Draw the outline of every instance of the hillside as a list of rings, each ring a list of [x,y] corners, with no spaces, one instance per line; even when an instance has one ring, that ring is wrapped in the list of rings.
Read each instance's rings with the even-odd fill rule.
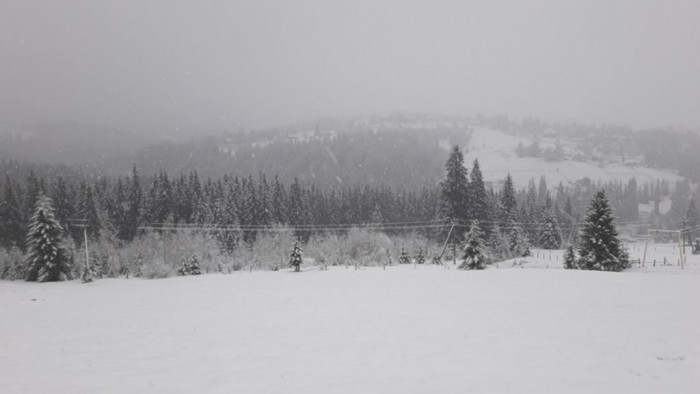
[[[465,157],[465,162],[470,163],[475,159],[479,160],[485,180],[495,186],[501,185],[507,173],[511,173],[516,188],[526,188],[530,180],[544,176],[552,189],[561,182],[566,186],[586,177],[595,182],[619,181],[625,183],[634,177],[639,185],[641,185],[663,180],[667,181],[672,185],[684,178],[669,170],[654,169],[640,164],[640,159],[626,160],[611,155],[605,159],[594,155],[587,156],[575,142],[562,135],[561,139],[554,137],[548,137],[537,140],[541,150],[554,149],[559,143],[563,153],[560,157],[547,159],[543,153],[540,157],[520,157],[517,152],[519,143],[528,148],[534,143],[533,139],[526,136],[520,136],[478,125],[474,127]]]

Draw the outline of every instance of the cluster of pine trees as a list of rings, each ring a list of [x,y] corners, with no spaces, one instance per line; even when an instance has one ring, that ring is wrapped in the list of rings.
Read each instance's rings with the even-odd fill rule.
[[[580,228],[581,199],[603,190],[610,190],[621,201],[638,201],[638,196],[647,193],[663,193],[663,183],[639,189],[633,179],[624,187],[619,183],[604,185],[578,182],[570,189],[560,185],[552,194],[542,177],[538,188],[532,179],[527,189],[516,192],[510,174],[499,191],[485,186],[478,160],[468,169],[459,148],[455,145],[446,163],[446,175],[438,187],[424,187],[418,191],[394,189],[386,185],[318,188],[314,185],[303,184],[296,178],[286,185],[275,175],[270,181],[262,172],[256,177],[237,177],[230,175],[200,180],[196,171],[173,178],[164,170],[144,179],[134,166],[130,176],[114,178],[105,177],[89,180],[69,172],[52,176],[50,182],[30,170],[24,180],[6,174],[0,202],[0,248],[26,250],[36,243],[30,234],[36,224],[32,222],[40,205],[63,231],[78,245],[83,242],[83,228],[75,225],[74,219],[79,219],[89,240],[98,240],[102,233],[113,234],[123,245],[131,242],[147,229],[164,230],[184,226],[207,229],[215,235],[222,250],[231,253],[243,243],[253,244],[259,232],[275,226],[288,226],[299,241],[306,242],[314,232],[345,231],[352,227],[370,226],[390,234],[413,231],[440,243],[448,236],[455,249],[468,235],[473,249],[481,244],[489,247],[493,258],[527,256],[531,247],[557,249],[572,243]],[[638,218],[638,211],[624,204],[618,210],[606,199],[610,209],[609,216],[615,211],[617,220]],[[488,261],[472,249],[468,257],[477,262],[471,265],[478,268]],[[687,217],[700,222],[691,198]],[[587,255],[579,250],[581,260]],[[239,231],[220,231],[225,228]]]
[[[71,219],[80,219],[87,223],[88,239],[97,240],[102,231],[112,231],[121,241],[129,242],[141,233],[143,227],[158,229],[185,225],[192,226],[237,227],[243,230],[242,241],[254,241],[258,230],[277,225],[294,227],[299,238],[304,240],[311,234],[314,225],[325,228],[339,226],[413,222],[434,220],[438,197],[437,190],[426,188],[417,191],[393,190],[384,186],[371,186],[322,189],[303,185],[295,178],[291,184],[283,184],[276,175],[271,181],[263,174],[242,178],[227,176],[218,179],[208,178],[201,182],[196,171],[171,180],[168,174],[162,171],[144,181],[135,167],[130,177],[113,179],[104,177],[92,183],[82,179],[72,183],[59,174],[50,183],[30,171],[24,189],[18,181],[6,175],[3,198],[0,203],[0,246],[26,250],[25,240],[30,218],[40,195],[50,196],[57,221],[68,231],[77,243],[82,243],[83,231],[71,223]],[[238,238],[222,239],[222,245],[227,248],[235,248]]]
[[[560,218],[564,218],[568,230],[573,230],[576,221],[570,199],[567,198],[563,212],[553,201],[545,183],[538,197],[533,188],[523,202],[519,204],[511,175],[507,176],[502,190],[498,194],[492,190],[486,190],[478,161],[474,161],[471,172],[465,167],[463,156],[458,147],[454,146],[446,165],[446,176],[440,186],[440,200],[439,211],[444,224],[445,236],[450,230],[455,235],[450,239],[455,247],[464,238],[464,234],[469,230],[470,234],[482,234],[496,250],[501,247],[505,253],[519,256],[528,253],[530,245],[548,249],[557,249],[561,247],[563,240]]]

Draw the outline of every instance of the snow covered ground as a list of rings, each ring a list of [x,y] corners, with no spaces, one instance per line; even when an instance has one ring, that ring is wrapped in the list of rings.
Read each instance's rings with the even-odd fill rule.
[[[691,255],[685,271],[676,266],[657,267],[654,273],[603,273],[554,269],[490,269],[473,273],[434,266],[401,266],[361,269],[331,267],[329,271],[281,272],[239,272],[229,276],[216,274],[158,280],[108,279],[84,285],[77,282],[53,283],[0,282],[0,392],[5,393],[386,393],[468,393],[700,393],[700,307],[699,258]],[[541,267],[542,253],[525,267]]]
[[[643,167],[629,167],[619,164],[612,164],[603,166],[588,162],[574,161],[548,162],[540,158],[518,157],[515,151],[520,141],[525,146],[529,146],[533,141],[500,131],[475,126],[468,151],[465,155],[465,164],[470,169],[474,160],[478,158],[485,181],[497,184],[503,181],[509,172],[512,176],[516,188],[525,188],[532,177],[537,183],[541,175],[544,175],[550,188],[554,188],[561,182],[566,185],[586,177],[594,181],[606,182],[612,180],[625,182],[634,177],[639,184],[650,183],[658,180],[668,180],[672,186],[679,180],[684,178],[670,172]],[[551,141],[542,141],[540,145],[542,149],[555,146]],[[575,148],[568,146],[566,141],[562,141],[566,150],[570,151]]]

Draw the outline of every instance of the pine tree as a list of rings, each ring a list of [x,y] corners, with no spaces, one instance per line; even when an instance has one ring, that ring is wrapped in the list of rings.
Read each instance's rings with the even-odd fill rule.
[[[425,262],[425,254],[422,247],[421,249],[420,246],[417,251],[415,259],[417,264],[424,264]]]
[[[611,271],[620,271],[630,266],[628,257],[621,245],[614,222],[612,211],[604,190],[600,190],[595,195],[589,207],[579,238],[579,259],[577,264],[580,269]]]
[[[505,180],[503,191],[501,197],[501,221],[504,223],[509,223],[517,221],[517,204],[513,182],[512,178],[510,174],[508,174]]]
[[[282,225],[287,223],[287,212],[286,201],[287,199],[285,190],[283,184],[279,180],[278,176],[276,174],[273,187],[271,199],[271,207],[272,211],[271,218],[272,223]]]
[[[509,242],[510,250],[515,256],[522,257],[528,257],[524,255],[526,251],[529,251],[529,245],[524,235],[523,236],[523,231],[519,224],[514,224],[510,229],[509,238]]]
[[[126,200],[127,204],[126,215],[123,229],[120,233],[124,240],[130,241],[134,239],[138,233],[138,228],[141,223],[142,194],[142,190],[138,173],[135,165],[132,170],[132,176],[129,183]]]
[[[482,174],[478,160],[474,159],[473,166],[470,176],[470,181],[469,185],[471,190],[469,194],[471,198],[470,202],[473,219],[478,221],[484,232],[487,239],[491,233],[491,213],[489,199],[484,183]]]
[[[296,176],[293,183],[292,183],[288,197],[288,202],[287,204],[288,210],[287,216],[290,226],[302,226],[307,224],[307,206],[305,194]],[[309,237],[309,233],[302,230],[295,231],[295,236],[297,239],[304,240]]]
[[[302,257],[300,248],[298,242],[295,242],[293,251],[290,257],[289,266],[294,268],[295,273],[300,271],[300,266],[302,263]]]
[[[95,240],[99,238],[101,227],[98,213],[92,191],[92,188],[83,181],[80,186],[80,192],[78,208],[78,214],[80,218],[86,220],[87,230],[88,235],[91,240]]]
[[[408,254],[408,253],[402,245],[401,252],[399,258],[399,264],[410,264],[410,258]]]
[[[15,185],[6,173],[4,197],[0,204],[0,246],[3,246],[9,250],[14,247],[25,250],[25,242],[26,232],[23,225],[22,210],[15,190],[20,187]]]
[[[194,255],[190,257],[189,271],[189,275],[199,275],[201,274],[201,270],[199,262],[196,256]]]
[[[238,232],[234,231],[238,224],[236,202],[233,185],[229,184],[222,209],[222,213],[219,218],[218,227],[222,227],[222,229],[216,231],[216,237],[222,250],[229,254],[233,253],[238,244],[239,239]]]
[[[257,203],[258,207],[257,212],[257,224],[261,226],[269,226],[272,222],[272,211],[270,189],[269,185],[264,174],[260,173],[257,192]]]
[[[551,210],[547,210],[544,215],[544,219],[542,223],[542,230],[540,234],[540,240],[539,244],[541,248],[549,250],[559,249],[561,247],[562,241],[561,233],[559,227],[556,217]]]
[[[441,220],[445,223],[443,230],[446,236],[452,225],[469,218],[467,207],[469,190],[469,184],[467,178],[467,170],[464,165],[464,158],[458,146],[454,146],[446,163],[446,175],[445,179],[441,181],[440,186],[439,207]],[[455,227],[454,242],[461,237],[461,227]]]
[[[483,233],[481,230],[477,221],[473,221],[469,231],[466,235],[466,240],[463,255],[463,261],[459,268],[473,270],[481,270],[486,268],[487,259],[484,253],[485,247],[483,237]]]
[[[39,198],[42,193],[41,181],[37,178],[33,170],[31,170],[27,178],[27,185],[26,194],[24,202],[24,218],[29,219],[33,215],[37,202]]]
[[[31,218],[29,232],[27,236],[28,254],[28,268],[27,280],[44,282],[49,281],[57,281],[71,278],[71,269],[67,250],[62,246],[63,236],[63,230],[55,218],[51,202],[47,196],[39,195],[34,212]]]
[[[684,218],[685,227],[689,229],[689,235],[691,243],[696,234],[700,234],[700,212],[696,209],[693,197],[691,198],[688,209]]]
[[[575,269],[577,266],[576,257],[573,245],[571,245],[567,247],[564,257],[564,268],[567,269]]]
[[[187,258],[183,257],[181,261],[181,266],[176,273],[180,276],[193,275],[200,275],[201,271],[199,262],[196,256],[192,255],[189,260]]]
[[[67,184],[63,177],[59,175],[55,180],[51,195],[51,199],[53,203],[55,217],[64,229],[68,229],[67,220],[73,218],[75,214],[75,208],[72,203],[70,197],[70,192]]]

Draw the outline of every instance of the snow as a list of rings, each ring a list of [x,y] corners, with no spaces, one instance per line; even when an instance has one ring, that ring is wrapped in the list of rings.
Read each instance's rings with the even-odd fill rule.
[[[514,186],[518,189],[527,187],[529,181],[533,178],[538,182],[541,175],[544,175],[550,188],[555,188],[561,181],[565,186],[586,177],[592,180],[604,182],[613,180],[625,182],[634,177],[638,184],[652,183],[658,180],[668,180],[671,186],[683,178],[668,171],[658,170],[640,166],[630,167],[620,164],[599,165],[594,163],[570,160],[557,162],[548,162],[540,158],[518,157],[515,150],[521,140],[524,146],[529,146],[533,141],[496,130],[492,130],[482,127],[475,127],[473,133],[468,152],[464,154],[466,167],[470,168],[475,158],[479,160],[485,182],[497,184],[503,181],[509,172],[513,178]],[[554,142],[540,141],[541,148],[554,147]],[[567,150],[572,149],[562,141]]]
[[[700,297],[700,275],[696,275],[700,256],[688,256],[691,268],[665,267],[676,275],[590,272],[553,269],[492,269],[468,272],[434,266],[398,266],[357,270],[332,266],[328,271],[308,270],[298,274],[286,271],[199,275],[158,280],[108,279],[82,285],[79,281],[55,283],[0,282],[0,386],[2,393],[132,393],[137,392],[200,393],[330,393],[482,392],[501,393],[622,393],[694,393],[700,391],[700,340],[697,301]]]

